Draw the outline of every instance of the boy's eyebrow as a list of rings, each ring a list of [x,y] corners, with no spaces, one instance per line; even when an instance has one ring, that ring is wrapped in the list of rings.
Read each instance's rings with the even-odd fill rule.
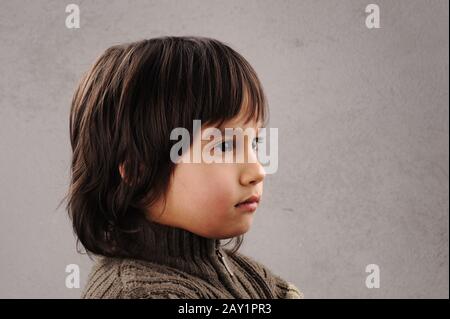
[[[231,128],[233,129],[237,127],[227,127],[226,125],[222,125],[218,127],[213,127],[220,131],[222,136],[225,136],[225,129],[227,128]],[[259,133],[260,129],[264,128],[266,127],[259,123],[258,122],[259,126],[258,124],[256,128],[257,130],[257,136]],[[210,141],[204,140],[202,138],[201,143],[204,144]],[[238,126],[237,128],[239,128]]]
[[[227,128],[226,126],[222,125],[218,127],[217,127],[220,131],[223,136],[225,135],[225,128]],[[258,125],[256,127],[256,134],[259,134],[260,129],[264,128],[263,127],[259,122]],[[229,127],[233,129],[237,128],[241,128],[239,127]],[[246,128],[242,128],[245,132],[245,129],[248,129]],[[250,128],[252,127],[247,127]]]
[[[226,125],[222,124],[222,125],[217,127],[213,126],[211,126],[219,130],[222,136],[225,136],[225,129],[228,128],[234,129],[235,128],[239,128],[239,126],[237,127],[227,127]],[[259,124],[256,128],[256,135],[259,135],[259,131],[263,128],[265,128],[266,127],[261,125],[263,124],[257,123]],[[201,142],[202,145],[207,143],[210,142],[210,141],[202,139]],[[244,131],[246,130],[244,129],[243,129]]]

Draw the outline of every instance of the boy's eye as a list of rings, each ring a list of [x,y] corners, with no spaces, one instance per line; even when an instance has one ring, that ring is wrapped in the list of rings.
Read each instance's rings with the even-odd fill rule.
[[[217,149],[222,152],[226,152],[234,150],[233,149],[233,147],[234,141],[230,140],[231,141],[227,141],[217,144],[215,147],[215,149]]]
[[[253,140],[252,145],[253,149],[257,149],[258,148],[258,144],[261,144],[263,141],[263,137],[257,137]]]
[[[226,152],[233,151],[234,147],[234,142],[233,140],[229,140],[218,144],[215,146],[215,149],[219,150],[221,152]],[[259,144],[263,143],[263,138],[261,137],[256,137],[252,142],[252,147],[253,149],[257,149]]]

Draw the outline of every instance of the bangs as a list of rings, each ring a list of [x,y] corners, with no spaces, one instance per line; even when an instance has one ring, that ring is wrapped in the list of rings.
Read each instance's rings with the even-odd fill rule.
[[[268,108],[264,91],[255,71],[245,58],[225,44],[212,39],[200,38],[189,38],[181,43],[181,58],[176,62],[180,63],[180,71],[185,73],[178,78],[187,81],[187,95],[192,94],[193,101],[186,106],[186,111],[191,114],[189,123],[183,123],[185,127],[191,125],[193,119],[200,119],[203,124],[221,126],[224,122],[240,117],[247,123],[252,120],[265,126],[268,116]],[[179,62],[184,58],[188,58],[187,62]]]

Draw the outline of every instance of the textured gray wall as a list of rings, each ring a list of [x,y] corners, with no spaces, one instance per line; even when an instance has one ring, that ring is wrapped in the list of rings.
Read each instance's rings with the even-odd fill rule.
[[[129,1],[73,1],[81,8],[81,29],[67,29],[65,8],[71,1],[2,1],[0,5],[0,266],[0,297],[78,298],[81,290],[65,288],[65,265],[74,263],[80,265],[83,286],[91,265],[89,258],[76,254],[71,227],[63,207],[55,208],[67,191],[69,177],[70,151],[68,126],[69,104],[76,84],[82,74],[102,51],[113,44],[164,35],[199,35],[213,37],[230,44],[252,63],[265,86],[271,107],[271,126],[279,128],[279,171],[266,179],[264,199],[242,250],[298,286],[308,298],[420,298],[429,297],[448,298],[449,129],[448,70],[448,1],[342,1]],[[365,6],[372,2],[380,6],[381,29],[368,29],[365,25]],[[372,263],[380,266],[381,288],[367,289],[365,266]]]

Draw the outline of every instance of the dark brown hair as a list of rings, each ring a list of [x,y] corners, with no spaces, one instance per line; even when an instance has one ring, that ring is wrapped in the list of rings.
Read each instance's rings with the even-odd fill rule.
[[[170,150],[175,141],[169,139],[172,128],[185,127],[192,136],[192,124],[194,119],[199,119],[204,124],[220,124],[237,116],[241,110],[244,93],[248,98],[249,104],[247,121],[252,119],[265,122],[267,118],[267,104],[262,87],[254,70],[242,56],[227,45],[217,40],[201,37],[161,37],[136,42],[112,46],[103,53],[84,76],[78,86],[72,100],[70,119],[70,137],[72,149],[71,180],[66,208],[72,221],[75,234],[88,253],[119,257],[139,257],[146,242],[146,229],[150,225],[145,217],[145,208],[167,193],[170,179],[176,165],[170,160]],[[237,237],[232,253],[239,249],[243,239],[243,235]],[[126,181],[121,177],[118,167],[123,164]]]

